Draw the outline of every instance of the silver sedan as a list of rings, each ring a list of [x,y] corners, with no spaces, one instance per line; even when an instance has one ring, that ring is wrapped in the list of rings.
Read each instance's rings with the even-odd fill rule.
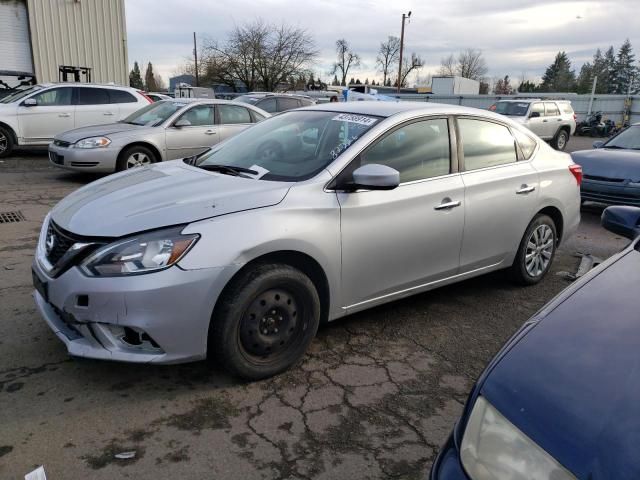
[[[55,206],[43,224],[33,268],[36,304],[41,314],[72,355],[120,361],[171,363],[211,358],[235,374],[250,379],[264,378],[285,370],[302,357],[320,324],[381,304],[503,268],[521,285],[537,284],[548,273],[558,245],[573,233],[579,222],[581,170],[568,155],[554,150],[521,126],[504,117],[475,109],[427,103],[352,102],[304,108],[269,118],[200,156],[141,168],[104,178],[72,193]]]
[[[110,172],[119,171],[163,161],[197,155],[214,145],[240,132],[253,124],[271,115],[253,105],[243,105],[223,100],[203,100],[177,99],[156,102],[137,111],[118,123],[85,127],[68,131],[56,136],[49,147],[49,159],[54,166],[75,171]]]

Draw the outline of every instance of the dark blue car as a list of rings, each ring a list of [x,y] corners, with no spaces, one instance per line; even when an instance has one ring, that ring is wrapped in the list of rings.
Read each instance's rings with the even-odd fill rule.
[[[473,388],[461,418],[431,469],[431,480],[638,480],[640,474],[640,207],[607,207],[601,219],[605,228],[633,240],[630,246],[595,269],[561,293],[541,310],[514,335],[490,363]]]
[[[574,162],[582,166],[583,170],[583,179],[581,187],[581,196],[583,201],[592,201],[612,205],[629,205],[640,206],[640,124],[634,124],[606,142],[598,141],[594,143],[595,150],[588,150],[578,151],[571,154]]]

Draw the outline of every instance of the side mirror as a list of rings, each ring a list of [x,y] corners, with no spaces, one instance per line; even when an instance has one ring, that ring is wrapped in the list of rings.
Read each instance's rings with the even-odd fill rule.
[[[595,150],[596,149],[602,148],[605,142],[601,140],[600,140],[593,142],[592,146]]]
[[[22,104],[22,105],[26,107],[37,106],[37,100],[33,98],[29,98],[25,100],[24,100]]]
[[[191,122],[185,119],[181,119],[176,122],[175,122],[173,126],[177,128],[180,128],[190,126],[192,125]]]
[[[532,112],[529,116],[529,118],[539,118],[541,116],[540,113],[541,112]]]
[[[601,225],[609,231],[633,240],[640,235],[640,208],[628,206],[613,206],[605,209],[601,218]]]
[[[353,183],[347,185],[348,189],[353,190],[361,189],[372,190],[392,190],[399,186],[399,171],[385,165],[377,164],[367,164],[356,169],[353,173]]]

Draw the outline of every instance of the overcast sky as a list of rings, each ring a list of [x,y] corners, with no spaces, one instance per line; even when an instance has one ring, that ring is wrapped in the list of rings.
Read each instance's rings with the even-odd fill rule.
[[[480,48],[484,53],[491,77],[509,75],[517,81],[524,76],[531,80],[538,80],[559,50],[567,51],[577,74],[581,65],[591,58],[596,48],[612,45],[617,49],[626,38],[630,39],[636,52],[636,59],[640,59],[640,0],[565,1],[561,0],[455,0],[433,1],[383,0],[356,1],[348,0],[262,0],[180,0],[176,1],[126,0],[127,31],[131,66],[135,60],[145,65],[150,61],[167,82],[192,53],[192,35],[195,30],[199,39],[206,37],[223,41],[233,26],[259,18],[275,23],[285,22],[306,29],[314,38],[320,54],[313,68],[324,80],[330,80],[329,70],[335,58],[335,39],[345,38],[362,58],[362,66],[348,75],[362,79],[382,78],[376,71],[375,58],[380,43],[390,35],[400,36],[401,13],[412,11],[411,19],[405,30],[405,48],[408,53],[415,51],[426,61],[421,74],[436,73],[442,57],[468,47]]]

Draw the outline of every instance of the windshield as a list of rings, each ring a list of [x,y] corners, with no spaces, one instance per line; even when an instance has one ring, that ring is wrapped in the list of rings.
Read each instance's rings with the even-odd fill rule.
[[[500,114],[514,116],[522,116],[526,115],[530,104],[521,102],[497,102],[495,105],[495,112]]]
[[[176,112],[186,106],[186,103],[171,101],[158,101],[136,111],[124,119],[121,123],[126,123],[143,126],[156,126],[161,124]]]
[[[43,88],[43,87],[38,85],[22,90],[13,93],[7,96],[0,99],[0,103],[5,103],[5,104],[14,102],[19,100]]]
[[[254,104],[260,100],[260,97],[256,97],[247,95],[243,95],[235,98],[234,101],[237,101],[245,103]]]
[[[218,165],[247,168],[257,172],[256,178],[278,181],[300,181],[313,177],[331,163],[355,141],[379,121],[379,117],[323,111],[290,111],[265,120],[229,139],[203,156],[198,163],[199,166]]]
[[[619,148],[640,150],[640,125],[634,125],[636,126],[631,126],[613,138],[604,145],[605,148]]]

